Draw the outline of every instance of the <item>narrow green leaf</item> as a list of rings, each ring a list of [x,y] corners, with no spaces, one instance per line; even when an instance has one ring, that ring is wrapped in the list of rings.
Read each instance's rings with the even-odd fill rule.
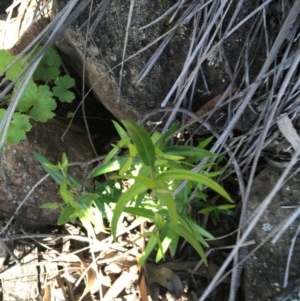
[[[210,172],[206,173],[206,176],[210,178],[215,178],[223,173],[220,171],[216,171],[214,172]]]
[[[160,241],[159,242],[159,237],[154,233],[147,233],[150,234],[150,237],[145,248],[142,253],[142,255],[138,263],[138,266],[144,265],[143,264],[148,258],[156,246]],[[147,235],[142,235],[145,236]]]
[[[58,219],[57,225],[58,223],[58,225],[62,225],[69,221],[72,217],[72,216],[75,212],[75,208],[70,205],[67,205],[63,210]]]
[[[54,179],[57,184],[60,184],[62,181],[64,177],[60,169],[57,165],[53,165],[46,157],[39,153],[34,153],[34,155],[37,160],[42,166],[47,173]]]
[[[61,207],[62,206],[61,204],[57,202],[52,202],[54,203],[46,203],[39,206],[39,208],[44,209],[57,209]]]
[[[135,197],[142,193],[144,193],[148,190],[148,186],[140,184],[141,183],[135,183],[126,190],[120,197],[117,202],[113,212],[113,216],[111,224],[111,229],[113,236],[116,236],[118,222],[121,215],[124,211],[126,206],[129,202],[133,201]]]
[[[130,156],[128,158],[127,156],[127,161],[123,164],[122,168],[119,170],[119,174],[122,175],[123,175],[132,167],[133,163],[133,158],[134,157]]]
[[[68,204],[73,203],[75,197],[68,189],[68,187],[66,179],[63,179],[60,185],[60,187],[59,191],[60,195],[64,201],[64,202]]]
[[[61,183],[65,177],[62,172],[59,166],[59,164],[57,165],[52,164],[46,157],[41,154],[35,152],[34,155],[37,160],[42,166],[45,171],[54,179],[57,184],[61,184]],[[79,188],[81,187],[81,183],[75,178],[69,175],[66,176],[67,179],[74,187]],[[57,169],[53,168],[52,167],[52,166],[56,166],[58,167]]]
[[[187,231],[187,228],[180,224],[178,224],[177,227],[176,232],[182,237],[190,243],[191,245],[197,252],[200,256],[204,263],[207,265],[207,260],[206,255],[201,245],[190,231]]]
[[[228,211],[236,207],[235,205],[231,204],[226,204],[222,205],[214,206],[209,206],[202,209],[197,212],[204,214],[208,214],[212,212],[217,211],[223,212],[224,211]]]
[[[221,204],[223,205],[218,205],[217,208],[219,210],[228,210],[232,209],[236,207],[236,205],[230,204]]]
[[[162,167],[166,166],[167,168],[169,161],[166,159],[157,159],[155,162],[154,166]]]
[[[89,208],[95,200],[99,198],[99,195],[95,193],[89,193],[87,192],[82,194],[78,197],[77,201],[80,207],[81,208],[86,209],[84,208]]]
[[[169,215],[170,219],[170,229],[173,231],[175,231],[176,226],[178,222],[178,215],[175,201],[172,195],[172,192],[166,186],[155,190],[155,194],[160,201],[164,204],[165,204],[168,210]]]
[[[204,149],[208,147],[207,146],[211,143],[214,138],[214,136],[211,136],[207,138],[199,143],[197,147]]]
[[[126,132],[122,126],[117,122],[113,120],[113,122],[112,120],[113,124],[121,139],[127,138],[128,136]]]
[[[198,211],[199,213],[204,214],[209,214],[217,210],[217,206],[211,206],[204,208]]]
[[[170,160],[168,161],[173,161],[178,162],[182,161],[186,158],[184,156],[174,155],[168,154],[164,154],[163,156],[164,158]]]
[[[190,206],[189,193],[190,191],[188,187],[190,185],[185,185],[181,191],[176,195],[176,198],[177,210],[181,216],[185,216],[189,214]]]
[[[185,180],[190,181],[198,182],[199,184],[203,184],[216,192],[226,199],[231,202],[233,201],[230,196],[225,190],[225,189],[216,182],[205,175],[196,173],[194,171],[190,170],[176,169],[178,170],[169,170],[165,171],[157,176],[157,181]]]
[[[118,141],[118,142],[106,156],[106,157],[104,162],[106,163],[110,161],[120,152],[122,148],[128,148],[128,146],[131,142],[130,137],[125,137]]]
[[[155,261],[158,262],[163,259],[165,254],[169,248],[172,241],[172,238],[169,236],[165,236],[161,243],[161,248],[159,248],[157,252]]]
[[[62,170],[65,175],[67,174],[68,168],[68,161],[65,151],[62,156],[61,164],[60,165]]]
[[[155,160],[155,149],[152,141],[151,138],[145,129],[133,121],[127,119],[122,121],[132,140],[143,163],[147,166],[150,166],[154,164]]]
[[[157,147],[160,151],[160,148],[164,147],[165,143],[164,139],[164,135],[161,133],[157,131],[154,131],[151,136],[151,139],[156,149]]]
[[[201,159],[205,157],[212,158],[216,155],[207,150],[196,147],[184,145],[179,145],[177,146],[171,146],[165,149],[166,154],[190,157],[194,156]]]
[[[176,122],[170,126],[164,134],[165,140],[166,140],[173,136],[175,132],[177,132],[179,130],[180,126],[181,126],[179,122]]]
[[[170,250],[171,256],[175,256],[178,246],[180,236],[179,236],[177,232],[171,232],[169,235],[171,238]]]
[[[125,209],[124,207],[124,212],[126,212],[130,214],[146,218],[152,221],[154,220],[155,216],[155,212],[154,212],[151,210],[143,208],[135,207],[126,207]]]
[[[157,183],[148,177],[142,176],[126,176],[127,179],[134,179],[135,184],[136,183],[139,183],[143,185],[147,186],[148,189],[155,189],[157,187]],[[113,179],[123,179],[123,177],[121,176],[112,176]]]
[[[118,170],[122,168],[123,165],[127,162],[128,158],[129,157],[123,156],[125,157],[120,157],[117,159],[113,161],[108,162],[94,168],[90,173],[88,177],[91,178],[96,177],[100,175],[113,172]]]
[[[180,224],[181,224],[188,229],[190,229],[191,232],[194,233],[194,237],[198,237],[197,238],[199,241],[199,236],[204,237],[208,239],[213,239],[214,237],[213,235],[206,230],[200,226],[193,220],[186,216],[180,216],[179,219]],[[207,242],[203,239],[203,241],[201,238],[201,243],[207,246]]]

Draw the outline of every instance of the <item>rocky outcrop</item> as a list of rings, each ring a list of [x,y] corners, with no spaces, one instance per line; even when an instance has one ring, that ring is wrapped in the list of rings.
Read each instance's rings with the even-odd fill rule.
[[[269,235],[274,231],[278,232],[283,229],[286,224],[289,217],[295,212],[299,205],[298,198],[300,192],[299,189],[300,178],[298,173],[288,180],[276,195],[253,231],[251,237],[254,241],[254,245],[248,248],[249,256],[245,264],[245,301],[286,300],[290,299],[296,300],[297,293],[299,289],[299,258],[297,255],[300,249],[300,241],[296,238],[299,225],[299,220],[292,223],[284,232],[276,242],[271,241],[274,237]],[[253,188],[248,203],[248,219],[250,220],[252,215],[277,182],[282,173],[282,169],[269,166],[264,169],[256,178],[253,183]],[[254,253],[250,252],[257,247],[261,247]]]
[[[140,0],[135,2],[131,16],[130,9],[130,1],[99,1],[94,1],[93,15],[89,16],[88,11],[82,13],[80,17],[58,42],[57,46],[64,55],[66,62],[75,69],[78,74],[82,74],[82,68],[85,67],[85,73],[87,82],[103,105],[118,118],[139,118],[152,109],[159,107],[163,98],[167,93],[180,71],[189,45],[188,38],[188,29],[184,26],[179,28],[175,38],[162,49],[162,53],[145,78],[137,82],[139,75],[144,72],[144,68],[163,40],[152,43],[175,25],[168,23],[169,18],[165,18],[148,27],[146,26],[154,21],[166,12],[172,5],[174,1],[169,0],[163,1],[152,1]],[[89,20],[91,16],[91,27],[89,32],[86,28]],[[58,1],[60,9],[66,1]],[[120,64],[124,55],[125,60],[124,65]],[[100,20],[97,24],[95,19],[100,16]],[[87,44],[86,39],[87,31],[89,36]],[[150,43],[154,44],[145,50]]]
[[[53,121],[46,124],[35,124],[27,139],[17,145],[10,145],[6,147],[2,154],[0,180],[0,200],[1,204],[0,217],[7,218],[14,216],[18,225],[24,228],[34,228],[49,224],[56,224],[60,211],[56,210],[41,209],[39,205],[52,202],[63,202],[58,195],[58,185],[49,177],[42,182],[36,188],[31,191],[34,186],[45,176],[45,172],[34,156],[35,152],[43,154],[49,160],[55,164],[61,161],[61,157],[64,151],[68,158],[69,162],[85,162],[93,158],[94,154],[91,150],[86,134],[81,133],[71,130],[65,136],[63,142],[61,138],[66,130],[66,125]],[[79,167],[72,167],[69,172],[81,180],[84,174],[83,170]],[[18,208],[23,201],[23,205],[18,210]]]

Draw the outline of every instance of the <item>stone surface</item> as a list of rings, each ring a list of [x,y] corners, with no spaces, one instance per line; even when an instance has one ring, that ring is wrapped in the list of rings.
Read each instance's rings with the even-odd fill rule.
[[[175,19],[169,22],[173,13],[148,27],[142,28],[164,14],[175,2],[170,0],[160,1],[136,0],[133,7],[131,24],[128,30],[128,37],[125,58],[131,58],[126,61],[122,70],[121,65],[127,29],[131,1],[111,0],[103,9],[103,14],[97,26],[93,27],[95,19],[101,14],[96,8],[105,1],[96,0],[90,21],[93,30],[86,39],[87,32],[86,27],[89,21],[89,11],[83,12],[76,21],[56,44],[64,58],[65,63],[81,76],[85,66],[85,77],[87,84],[91,87],[98,100],[118,119],[126,118],[139,119],[151,110],[160,108],[164,98],[168,93],[180,74],[191,47],[193,26],[193,19],[184,22],[176,29],[165,47],[159,55],[159,59],[153,65],[150,71],[142,81],[135,82],[164,40],[155,43],[146,50],[134,56],[138,52],[174,27],[188,5],[192,5],[189,1],[186,7],[179,9]],[[224,92],[232,81],[242,54],[251,21],[248,21],[224,41],[224,43],[204,61],[199,72],[194,75],[195,87],[186,94],[186,100],[183,106],[195,112],[206,102],[215,96]],[[251,79],[255,78],[265,58],[265,47],[262,41],[258,37],[252,40],[252,48],[256,51],[250,51],[251,61],[256,61],[251,66],[249,72]],[[216,129],[222,128],[227,122],[227,106],[216,112],[210,121]],[[244,132],[253,125],[256,116],[249,108],[236,128]],[[234,23],[235,25],[257,7],[258,1],[246,1],[240,14]],[[58,12],[67,1],[54,1],[54,12]],[[243,78],[242,71],[235,75],[234,82],[238,87]],[[234,0],[230,10],[232,14],[239,2]],[[224,24],[228,24],[232,18],[230,13],[225,19]],[[176,91],[168,104],[172,106]],[[200,37],[196,38],[194,49],[199,41]],[[213,43],[219,42],[217,37]],[[194,67],[193,63],[189,74]],[[199,20],[199,31],[201,26]],[[205,50],[201,48],[200,53]],[[239,69],[244,70],[244,66]]]
[[[127,61],[124,66],[122,82],[120,87],[120,74],[121,70],[120,63],[122,59],[130,2],[130,1],[113,0],[105,7],[103,17],[93,32],[87,46],[87,55],[85,63],[86,71],[86,80],[104,106],[118,118],[139,118],[152,109],[159,107],[163,97],[168,91],[172,83],[178,75],[184,61],[184,54],[187,50],[188,44],[188,29],[183,26],[172,42],[166,48],[143,82],[139,84],[134,83],[136,78],[150,58],[159,44],[157,43],[142,53]],[[157,2],[153,1],[139,0],[135,2],[131,24],[128,34],[128,41],[126,51],[126,58],[131,56],[162,35],[169,27],[167,18],[145,29],[139,29],[161,16],[174,2],[169,0]],[[82,74],[82,68],[86,38],[86,27],[82,25],[87,23],[88,17],[88,12],[83,12],[74,25],[69,29],[61,40],[56,43],[58,47],[64,55],[66,61],[70,66],[75,68],[77,73]],[[53,5],[61,7],[67,1],[59,1],[59,5]],[[94,1],[95,8],[103,1]],[[97,17],[97,11],[91,21]]]
[[[294,236],[299,223],[299,218],[287,230],[274,245],[269,240],[247,260],[245,266],[245,301],[256,301],[277,300],[275,296],[283,294],[286,297],[292,298],[291,291],[283,289],[284,274],[291,245],[291,241]],[[255,228],[251,238],[255,240],[254,248],[258,245],[282,222],[299,206],[300,184],[300,175],[296,174],[286,183],[275,197]],[[266,167],[254,180],[252,192],[248,202],[248,218],[253,213],[273,187],[282,173],[281,169],[270,167]],[[300,241],[298,237],[296,241],[294,250],[290,267],[289,288],[293,286],[295,279],[299,279],[299,267],[300,261],[298,256],[300,249]],[[249,253],[253,248],[249,248]],[[277,299],[280,300],[288,300],[286,299]],[[298,290],[300,290],[299,284]]]
[[[51,161],[56,164],[61,160],[61,155],[65,152],[70,162],[85,162],[93,158],[93,154],[90,148],[85,134],[74,131],[69,131],[62,142],[61,138],[67,126],[54,120],[45,124],[35,124],[27,139],[17,145],[8,145],[2,155],[2,167],[0,175],[0,200],[1,204],[0,213],[0,217],[9,218],[15,214],[16,209],[32,188],[45,174],[44,170],[34,156],[34,152],[41,153]],[[51,179],[49,178],[38,186],[25,202],[18,214],[15,218],[26,228],[35,228],[44,225],[51,224],[55,224],[59,215],[59,210],[47,210],[39,208],[40,205],[51,202],[62,202],[58,196],[58,185]],[[82,180],[84,172],[81,168],[70,168],[70,173]]]

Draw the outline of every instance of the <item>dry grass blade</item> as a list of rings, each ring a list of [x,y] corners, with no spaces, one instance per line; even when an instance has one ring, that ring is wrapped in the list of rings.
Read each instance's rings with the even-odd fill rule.
[[[93,11],[92,17],[97,14],[96,19],[92,21],[90,26],[89,29],[89,34],[92,35],[99,23],[103,16],[107,10],[107,9],[110,4],[110,0],[103,0]],[[82,25],[85,26],[85,23]]]
[[[218,6],[217,0],[209,11],[212,12],[213,10],[212,18],[208,24],[206,25],[206,29],[202,36],[200,40],[191,54],[189,58],[185,63],[180,74],[165,98],[162,102],[162,107],[166,106],[172,95],[174,93],[178,86],[187,76],[189,70],[196,57],[198,57],[201,52],[201,54],[205,53],[207,56],[207,51],[205,47],[210,34],[214,26],[217,22],[218,18],[222,15],[224,8],[226,5],[226,1],[224,1]],[[165,129],[169,127],[171,122],[173,121],[176,114],[177,110],[181,105],[184,98],[192,82],[199,70],[200,66],[207,57],[204,55],[202,55],[200,60],[197,63],[196,67],[189,77],[188,81],[183,90],[180,97],[176,100],[174,111],[169,118],[170,119],[166,122]],[[215,4],[218,8],[216,12],[213,9]]]
[[[199,301],[203,301],[207,299],[206,298],[212,291],[224,274],[225,270],[232,260],[253,229],[256,225],[261,216],[271,202],[273,198],[282,186],[286,180],[290,172],[296,163],[300,154],[300,149],[293,156],[291,160],[272,190],[262,202],[260,206],[257,209],[252,220],[250,222],[248,226],[240,238],[237,242],[235,247],[229,255],[218,272],[214,278],[211,282],[201,298],[199,298]]]
[[[183,14],[173,27],[166,33],[157,39],[155,40],[157,41],[161,39],[165,34],[166,36],[156,50],[149,60],[146,65],[142,70],[137,77],[134,82],[135,84],[139,84],[147,75],[153,67],[167,46],[174,36],[175,36],[176,32],[183,23],[187,21],[187,17],[189,19],[194,15],[200,10],[204,8],[207,4],[204,5],[200,7],[200,9],[195,6],[189,6],[188,8]],[[149,45],[145,47],[146,48],[150,47],[149,46]],[[192,13],[192,16],[189,15]]]
[[[288,116],[284,116],[278,120],[277,123],[279,129],[283,135],[295,150],[297,150],[300,146],[300,138],[297,132]]]
[[[260,71],[258,78],[249,88],[248,92],[243,100],[243,102],[231,120],[229,124],[212,149],[215,151],[222,145],[224,145],[229,133],[235,123],[244,111],[262,80],[266,75],[272,63],[276,58],[278,52],[285,40],[285,38],[292,25],[299,16],[299,3],[294,3],[294,7],[291,11],[287,19],[281,29],[266,61]],[[238,241],[236,246],[229,256],[216,276],[210,284],[204,294],[199,300],[200,301],[205,300],[206,298],[211,292],[223,273],[224,269],[235,256],[239,248],[241,242],[243,242],[253,229],[257,221],[271,201],[272,197],[280,188],[282,184],[288,176],[289,172],[296,162],[299,154],[297,152],[287,166],[277,184],[266,198],[253,216],[253,218],[250,224]],[[268,110],[268,120],[269,124],[266,128],[263,135],[259,138],[262,144],[269,132],[270,126],[274,122],[273,119],[278,110],[277,109],[281,103],[279,99],[283,96],[283,91],[286,91],[287,86],[283,84],[280,95],[277,99],[277,105],[272,107],[272,115]],[[250,177],[244,201],[246,201],[248,197],[252,182]],[[292,76],[294,75],[295,69],[293,68],[286,77],[286,83],[290,81]],[[261,145],[255,153],[258,160],[261,149]],[[256,165],[254,163],[252,177],[253,178]],[[284,68],[285,61],[283,61],[280,68]],[[295,64],[297,69],[298,62]],[[235,300],[233,296],[231,300]]]
[[[132,17],[134,5],[135,1],[133,0],[130,1],[130,6],[128,14],[128,18],[126,30],[124,41],[124,45],[123,49],[121,65],[120,75],[119,86],[118,97],[120,101],[121,96],[122,86],[122,81],[124,74],[124,63],[128,41],[129,31],[131,24]]]
[[[117,297],[124,288],[137,277],[138,271],[137,266],[133,266],[127,271],[123,271],[119,277],[118,278],[112,285],[106,293],[102,300],[103,301],[110,301]]]
[[[126,11],[127,21],[121,23],[124,36],[118,39],[121,51],[118,55],[109,54],[117,59],[107,63],[111,78],[116,79],[118,102],[122,101],[127,83],[131,90],[143,89],[143,82],[155,68],[164,58],[165,53],[173,54],[178,36],[186,41],[183,59],[172,80],[164,83],[170,89],[159,99],[161,107],[145,114],[141,122],[148,126],[165,131],[169,129],[174,120],[180,118],[182,125],[177,133],[187,133],[188,139],[184,143],[197,142],[211,133],[214,137],[210,151],[224,157],[226,161],[222,166],[221,181],[232,175],[239,190],[235,196],[240,200],[241,212],[236,232],[236,242],[220,268],[212,263],[213,273],[196,268],[190,273],[190,268],[198,264],[195,258],[191,263],[178,261],[176,270],[167,265],[144,264],[145,275],[140,276],[140,295],[143,301],[147,301],[152,286],[155,301],[163,298],[161,293],[165,288],[178,298],[182,295],[184,280],[180,272],[195,276],[212,278],[204,292],[197,294],[198,301],[205,301],[221,282],[231,274],[229,301],[235,301],[243,263],[268,241],[276,242],[298,217],[300,209],[296,209],[279,225],[247,256],[241,258],[240,249],[248,245],[247,241],[274,197],[291,175],[299,161],[300,151],[300,138],[295,128],[299,118],[300,88],[299,70],[300,60],[300,37],[297,31],[300,18],[300,1],[293,1],[284,8],[285,0],[252,1],[224,0],[192,1],[184,0],[170,1],[168,6],[156,19],[141,27],[144,23],[134,21],[138,0],[132,0],[125,4],[121,1],[120,11]],[[43,284],[45,301],[57,298],[64,300],[84,300],[87,295],[107,301],[121,297],[127,299],[137,293],[138,274],[137,261],[144,248],[143,244],[138,245],[142,226],[149,226],[149,220],[125,217],[115,242],[111,237],[103,238],[108,233],[90,238],[78,235],[48,235],[48,242],[42,234],[25,234],[18,238],[12,237],[3,237],[3,243],[30,239],[43,250],[43,261],[38,264],[45,267],[45,273],[49,276]],[[14,112],[23,91],[45,51],[56,42],[70,24],[90,6],[89,14],[86,21],[80,27],[81,33],[86,29],[82,84],[82,106],[84,111],[85,88],[89,55],[89,45],[96,41],[93,36],[103,20],[107,22],[105,12],[116,9],[110,0],[88,1],[71,0],[37,36],[22,50],[23,54],[38,46],[46,36],[46,42],[29,67],[24,71],[25,77],[19,91],[9,105],[7,112],[0,124],[1,139],[0,148],[3,148],[6,133]],[[247,205],[258,171],[269,146],[281,136],[285,137],[294,150],[291,159],[287,161],[277,182],[246,222]],[[224,67],[224,82],[212,82],[206,68],[216,61],[221,62]],[[129,47],[133,35],[146,35],[149,30],[151,38],[132,51]],[[280,24],[270,24],[275,2],[282,8]],[[251,111],[256,118],[247,130],[239,127],[241,120]],[[56,253],[50,251],[62,237],[71,241]],[[234,54],[229,53],[234,49],[227,46],[240,34],[244,34]],[[135,68],[135,60],[142,52],[147,58],[147,62]],[[0,97],[5,96],[14,84],[1,83],[5,89],[0,92]],[[287,285],[288,268],[294,251],[292,242],[288,259],[285,285]],[[159,25],[163,20],[165,28],[152,35],[151,28]],[[207,162],[204,158],[193,170],[199,172]],[[30,195],[31,189],[14,213],[17,214]],[[185,180],[173,194],[180,194],[187,184]],[[127,64],[129,60],[133,71],[128,81]],[[69,249],[73,244],[82,246],[72,253]],[[13,7],[22,1],[13,2],[8,19],[12,17]],[[5,234],[12,221],[13,217],[0,233]],[[207,220],[197,216],[200,225],[206,224]],[[42,14],[49,1],[35,15]],[[207,253],[215,251],[223,248],[210,248]],[[179,252],[185,253],[186,242]],[[103,50],[97,45],[100,55]],[[71,295],[75,291],[79,293],[75,296]],[[215,68],[215,73],[221,69]]]
[[[287,260],[286,269],[284,277],[284,281],[283,286],[285,289],[288,285],[289,279],[289,273],[290,269],[291,261],[293,255],[295,244],[295,243],[300,232],[300,225],[298,225],[297,230],[296,228],[295,234],[291,242],[291,244]]]

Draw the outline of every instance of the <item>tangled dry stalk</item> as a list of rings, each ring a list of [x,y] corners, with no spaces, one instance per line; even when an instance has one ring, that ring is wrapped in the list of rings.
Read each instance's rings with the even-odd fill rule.
[[[193,127],[193,135],[197,135],[201,130],[212,131],[216,139],[210,151],[226,155],[228,160],[223,173],[223,179],[234,174],[238,181],[241,211],[236,242],[222,265],[211,275],[212,279],[197,301],[206,301],[222,280],[231,275],[229,301],[237,300],[236,296],[243,264],[247,258],[239,252],[248,243],[248,239],[260,218],[267,209],[272,199],[291,174],[299,172],[298,164],[300,152],[299,140],[297,134],[293,134],[291,140],[282,128],[296,128],[299,117],[300,91],[299,65],[300,59],[300,38],[299,33],[300,11],[300,1],[273,0],[257,1],[257,5],[244,18],[240,18],[245,1],[224,0],[208,1],[194,1],[178,0],[159,18],[144,26],[150,28],[155,23],[167,19],[173,26],[160,37],[133,55],[126,56],[126,47],[135,1],[130,0],[127,34],[124,38],[123,58],[119,65],[121,73],[126,62],[148,49],[154,50],[152,57],[136,77],[136,83],[141,83],[151,70],[179,29],[189,23],[191,27],[190,45],[181,72],[167,94],[161,101],[161,107],[148,115],[160,116],[165,112],[161,120],[165,131],[179,115],[182,116],[183,128]],[[135,221],[125,229],[130,238],[122,240],[115,244],[106,240],[88,241],[90,258],[83,262],[78,253],[83,253],[84,249],[72,250],[67,248],[68,255],[63,255],[64,247],[49,260],[49,254],[55,252],[49,249],[43,256],[46,261],[56,263],[59,271],[53,276],[56,280],[67,279],[66,273],[77,283],[86,278],[86,290],[96,293],[98,287],[106,283],[110,288],[107,292],[98,291],[101,300],[112,300],[117,297],[121,288],[125,290],[124,279],[133,286],[138,277],[134,258],[138,257],[141,248],[133,243],[138,232],[139,223]],[[200,115],[184,112],[192,108],[193,97],[199,77],[205,77],[203,70],[203,63],[220,52],[223,61],[227,62],[231,60],[222,49],[231,37],[242,28],[245,23],[248,27],[243,45],[235,55],[237,59],[234,68],[227,64],[232,77],[228,87],[235,87],[236,92],[219,98],[210,110]],[[268,195],[262,202],[250,219],[245,220],[245,212],[259,163],[260,158],[265,155],[265,150],[282,134],[292,145],[292,154],[283,167],[281,176]],[[54,44],[67,28],[93,1],[70,0],[65,7],[22,52],[26,52],[46,38],[43,47],[29,67],[19,92],[10,104],[5,118],[1,121],[0,130],[3,134],[0,144],[2,149],[8,126],[23,89],[46,49]],[[88,39],[93,33],[109,4],[108,0],[102,0],[90,14]],[[238,135],[234,131],[236,125],[249,108],[255,116],[255,121],[248,130]],[[218,131],[212,128],[210,122],[215,112],[220,109],[226,110],[227,120]],[[265,51],[265,60],[259,64],[259,69],[253,77],[253,70],[256,60],[262,59],[255,52],[258,35]],[[267,18],[270,10],[275,11],[280,22],[273,33]],[[287,226],[300,214],[298,209],[285,219]],[[278,225],[267,238],[271,241],[284,225]],[[65,242],[69,239],[83,241],[83,236],[61,236]],[[101,269],[96,268],[105,262],[108,276],[100,274]],[[282,118],[291,122],[283,127],[281,123]],[[0,98],[7,93],[9,87],[1,91]],[[198,162],[197,171],[206,162]],[[127,296],[135,293],[131,286]],[[37,243],[47,244],[43,239]],[[72,269],[76,275],[70,276]],[[50,0],[43,5],[48,6]],[[115,279],[119,272],[121,276]],[[32,234],[31,239],[37,238]],[[60,287],[66,286],[55,283]],[[87,294],[84,290],[82,297]],[[169,289],[174,293],[174,288]]]

